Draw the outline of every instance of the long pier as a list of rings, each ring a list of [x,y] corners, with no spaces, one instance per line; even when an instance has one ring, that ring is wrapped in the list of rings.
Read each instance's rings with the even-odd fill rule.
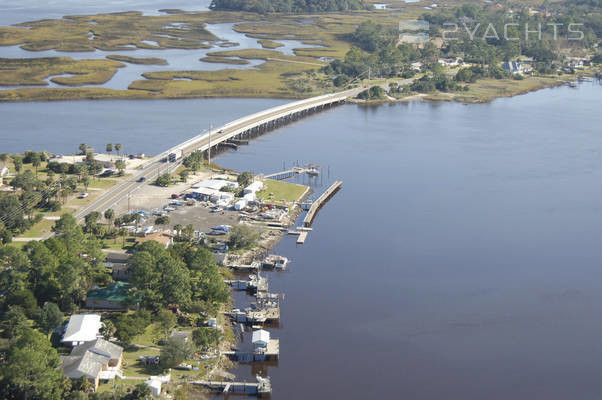
[[[331,198],[334,193],[339,190],[340,186],[342,185],[342,181],[336,181],[315,201],[312,203],[311,207],[305,217],[302,224],[306,227],[310,227],[319,209]]]
[[[265,179],[282,180],[290,178],[296,175],[302,174],[310,171],[312,170],[304,168],[298,167],[294,167],[290,169],[285,171],[282,171],[267,175],[264,176]]]

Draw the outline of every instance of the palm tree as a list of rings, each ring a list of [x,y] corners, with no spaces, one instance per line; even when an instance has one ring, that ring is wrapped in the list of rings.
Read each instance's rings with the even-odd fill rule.
[[[114,146],[115,149],[118,153],[119,156],[121,149],[122,151],[122,147],[121,143],[116,143]]]
[[[15,155],[13,157],[12,155],[15,170],[18,174],[21,170],[23,165],[23,161],[20,155]]]
[[[78,148],[82,155],[85,155],[87,151],[87,147],[88,148],[86,144],[85,143],[81,143]]]
[[[181,231],[183,227],[182,226],[181,224],[175,224],[173,228],[177,235],[178,239],[180,238]]]
[[[38,154],[36,152],[36,154],[32,156],[32,164],[35,168],[36,178],[38,177],[38,168],[39,168],[41,164],[41,160]]]
[[[114,210],[109,208],[104,212],[104,216],[109,222],[109,226],[112,231],[113,225],[113,220],[115,216],[115,214]]]
[[[125,247],[125,238],[127,234],[127,229],[123,227],[121,227],[118,232],[119,234],[122,238],[122,247]]]
[[[113,150],[113,145],[110,143],[109,142],[106,146],[106,152],[110,154]]]
[[[82,179],[82,182],[84,186],[86,191],[88,190],[88,187],[90,183],[90,177],[88,175],[84,175]]]
[[[115,165],[119,172],[120,177],[122,175],[123,175],[126,165],[125,161],[121,160],[116,160]]]
[[[138,230],[138,226],[141,220],[141,215],[139,213],[135,213],[134,217],[136,225],[136,231]]]

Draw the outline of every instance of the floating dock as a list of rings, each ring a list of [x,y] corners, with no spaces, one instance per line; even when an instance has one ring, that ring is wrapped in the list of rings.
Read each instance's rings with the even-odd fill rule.
[[[310,227],[317,213],[322,206],[339,190],[342,184],[342,181],[336,181],[315,201],[312,204],[310,208],[303,221],[303,226],[307,228]]]
[[[302,231],[304,232],[299,232],[299,234],[296,243],[299,244],[303,244],[305,241],[308,235],[308,232],[306,231]]]

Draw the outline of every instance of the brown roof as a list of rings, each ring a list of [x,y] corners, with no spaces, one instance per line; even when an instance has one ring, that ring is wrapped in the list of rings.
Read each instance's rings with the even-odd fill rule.
[[[166,246],[167,246],[171,243],[173,236],[172,234],[164,232],[158,232],[150,234],[149,234],[144,237],[137,238],[136,241],[136,245],[141,244],[145,242],[153,240],[158,242]]]

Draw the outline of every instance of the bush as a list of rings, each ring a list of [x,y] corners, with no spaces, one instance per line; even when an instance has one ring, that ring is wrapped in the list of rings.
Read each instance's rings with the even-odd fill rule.
[[[154,183],[158,186],[165,187],[169,186],[171,180],[169,174],[163,174],[157,178]]]
[[[192,333],[192,337],[193,341],[197,347],[202,348],[210,347],[210,346],[218,344],[221,338],[221,335],[219,331],[211,327],[202,327],[195,329]]]
[[[173,368],[185,360],[191,358],[194,353],[194,349],[191,343],[188,342],[181,337],[170,337],[166,342],[160,353],[160,361],[162,365],[168,368]]]
[[[54,200],[52,200],[47,203],[47,209],[52,212],[60,211],[62,206],[60,202],[61,201]]]
[[[256,230],[246,225],[241,224],[234,227],[231,232],[229,240],[229,244],[231,248],[236,249],[242,249],[247,248],[253,245],[259,236]]]
[[[238,175],[237,180],[237,181],[240,186],[246,187],[252,183],[253,181],[253,175],[250,171],[245,171]]]

